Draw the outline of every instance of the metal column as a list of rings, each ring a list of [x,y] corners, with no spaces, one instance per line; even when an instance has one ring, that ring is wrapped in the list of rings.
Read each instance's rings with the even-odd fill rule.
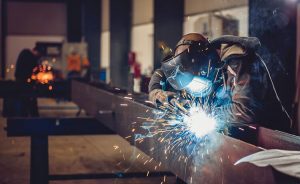
[[[127,88],[128,84],[129,65],[128,64],[128,52],[130,51],[130,47],[131,43],[130,44],[131,37],[130,39],[131,28],[132,0],[110,0],[110,41],[111,39],[110,46],[110,66],[111,80],[114,86],[117,86],[123,88]]]
[[[184,6],[184,1],[180,0],[163,0],[165,1],[158,0],[154,0],[154,68],[156,69],[160,67],[160,63],[162,58],[160,49],[158,47],[158,43],[159,41],[163,41],[171,47],[174,47],[181,37],[183,33]]]
[[[0,0],[0,11],[1,15],[0,20],[1,18],[0,22],[1,26],[0,27],[0,38],[1,36],[0,43],[0,60],[1,68],[0,66],[1,72],[0,70],[1,76],[1,78],[5,78],[5,74],[6,70],[5,71],[6,65],[5,48],[6,42],[7,26],[7,0]]]
[[[81,0],[67,0],[67,38],[68,42],[79,42],[81,41],[82,33],[82,15]]]
[[[99,71],[100,63],[100,47],[101,37],[100,39],[101,25],[100,13],[101,7],[101,1],[97,0],[87,0],[83,1],[83,29],[85,41],[87,42],[88,46],[88,53],[89,59],[91,66],[92,71]]]

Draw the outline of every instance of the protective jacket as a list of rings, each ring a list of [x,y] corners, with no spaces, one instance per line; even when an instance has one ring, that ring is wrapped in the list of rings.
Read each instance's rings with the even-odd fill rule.
[[[38,60],[39,58],[32,53],[29,49],[23,49],[19,55],[17,60],[16,63],[15,77],[17,81],[26,82],[31,76],[33,72],[33,69],[38,66]]]
[[[269,79],[265,68],[255,51],[260,47],[260,43],[258,39],[253,37],[224,36],[210,42],[218,51],[221,59],[225,64],[223,72],[223,83],[216,91],[213,102],[211,105],[215,114],[224,122],[235,123],[253,123],[260,124],[267,127],[287,131],[289,124],[284,115],[278,102],[276,101],[274,92],[271,87]],[[158,89],[162,89],[168,91],[174,91],[166,79],[162,70],[158,68],[154,73],[149,84],[150,100],[152,99],[151,91]]]

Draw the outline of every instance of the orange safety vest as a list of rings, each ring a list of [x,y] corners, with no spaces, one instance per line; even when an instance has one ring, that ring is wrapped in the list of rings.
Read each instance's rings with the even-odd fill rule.
[[[70,71],[76,71],[80,72],[81,68],[81,56],[78,54],[69,54],[71,55],[67,56],[67,70]]]

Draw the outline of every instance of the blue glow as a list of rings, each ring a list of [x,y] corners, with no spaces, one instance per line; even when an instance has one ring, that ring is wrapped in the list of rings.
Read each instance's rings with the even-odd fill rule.
[[[211,86],[211,82],[207,79],[199,77],[197,77],[195,76],[192,81],[188,84],[186,88],[189,92],[195,96],[205,96],[210,90]]]
[[[214,118],[210,116],[202,110],[198,108],[191,108],[190,111],[190,115],[185,117],[183,121],[187,126],[190,132],[194,134],[195,136],[199,138],[204,136],[208,134],[212,131],[216,129],[216,122]]]

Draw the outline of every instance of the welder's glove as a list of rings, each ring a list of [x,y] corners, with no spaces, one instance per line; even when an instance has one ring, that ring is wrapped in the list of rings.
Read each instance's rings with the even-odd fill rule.
[[[180,97],[180,98],[177,99],[180,104],[185,108],[187,109],[191,108],[191,100]]]
[[[168,91],[164,91],[160,89],[156,89],[152,90],[149,94],[149,100],[153,102],[153,104],[157,106],[158,107],[162,105],[165,106],[169,105],[170,101],[176,97],[176,93]]]

